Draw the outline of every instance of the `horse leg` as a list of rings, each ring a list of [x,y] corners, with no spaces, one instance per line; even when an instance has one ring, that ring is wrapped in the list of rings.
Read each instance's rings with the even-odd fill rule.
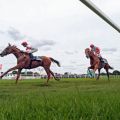
[[[48,77],[47,80],[46,84],[48,85],[48,82],[50,78],[50,71],[48,67],[44,67],[44,68],[46,72]]]
[[[88,67],[89,70],[94,68],[92,67],[94,66],[92,66]]]
[[[20,76],[20,74],[22,70],[23,69],[18,69],[18,71],[16,79],[16,85],[18,82],[18,80]]]
[[[108,79],[109,81],[109,75],[108,68],[105,69],[107,74]]]
[[[98,68],[98,64],[96,64],[93,70],[94,72],[94,76],[95,78],[95,73]]]
[[[88,67],[88,71],[90,75],[91,79],[93,77],[91,72],[90,69],[92,67]]]
[[[95,73],[98,68],[98,64],[96,64],[93,70]]]
[[[54,78],[54,79],[58,81],[59,80],[61,79],[55,77],[54,73],[50,70],[50,72]]]
[[[97,80],[99,80],[100,75],[100,71],[101,69],[99,67],[98,71],[98,75]]]
[[[4,73],[0,76],[0,78],[1,78],[9,72],[13,70],[18,69],[20,67],[17,65],[9,69]]]

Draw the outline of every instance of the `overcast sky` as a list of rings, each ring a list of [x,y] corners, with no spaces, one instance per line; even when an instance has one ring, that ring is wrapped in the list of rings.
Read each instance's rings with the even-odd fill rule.
[[[78,0],[0,0],[0,51],[8,45],[9,43],[17,45],[20,49],[24,50],[24,48],[20,45],[23,40],[27,40],[30,44],[39,49],[34,55],[42,56],[40,55],[50,56],[60,61],[62,67],[60,68],[53,64],[52,65],[52,70],[56,72],[65,73],[63,72],[80,73],[86,73],[87,68],[89,65],[89,59],[85,58],[84,49],[88,47],[91,43],[96,45],[96,46],[100,47],[102,56],[108,59],[109,64],[116,69],[120,70],[120,34],[105,22],[88,8]],[[90,0],[98,7],[117,24],[120,26],[120,0]],[[0,59],[0,61],[3,65],[3,72],[16,64],[16,58],[12,55],[10,55]]]

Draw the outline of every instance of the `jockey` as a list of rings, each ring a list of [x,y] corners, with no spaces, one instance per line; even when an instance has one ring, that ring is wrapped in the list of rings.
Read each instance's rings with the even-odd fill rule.
[[[99,57],[102,62],[103,60],[103,59],[100,53],[100,51],[99,47],[96,46],[92,44],[90,45],[91,51],[93,51],[96,56],[98,56],[98,59]]]
[[[31,59],[35,59],[35,58],[32,53],[37,52],[39,50],[36,48],[34,48],[29,45],[26,41],[24,41],[20,44],[27,49],[26,50],[25,52],[29,54]]]

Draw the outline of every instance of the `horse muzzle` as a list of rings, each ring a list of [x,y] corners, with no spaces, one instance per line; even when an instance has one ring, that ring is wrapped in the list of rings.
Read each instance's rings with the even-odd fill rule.
[[[5,56],[1,53],[0,56],[1,57]]]

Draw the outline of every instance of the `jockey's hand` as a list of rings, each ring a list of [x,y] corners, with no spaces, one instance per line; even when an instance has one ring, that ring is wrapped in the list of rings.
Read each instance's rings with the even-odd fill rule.
[[[21,50],[21,53],[24,53],[26,51]]]

